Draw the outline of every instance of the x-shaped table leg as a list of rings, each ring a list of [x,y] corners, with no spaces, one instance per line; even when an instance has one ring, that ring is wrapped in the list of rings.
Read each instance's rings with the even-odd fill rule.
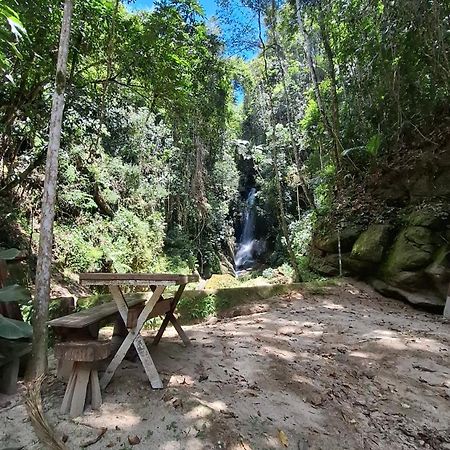
[[[174,314],[175,309],[180,299],[186,285],[180,285],[175,295],[171,305],[170,311],[166,313],[165,317],[153,341],[153,345],[157,345],[159,342],[169,322],[171,322],[177,332],[185,345],[186,346],[190,346],[190,341],[188,337],[185,333],[181,326],[178,322]]]
[[[130,330],[117,352],[111,361],[102,377],[100,384],[104,389],[109,383],[116,370],[124,358],[129,348],[134,345],[139,356],[152,387],[156,389],[162,389],[163,385],[155,366],[142,337],[140,333],[145,322],[159,298],[167,286],[157,286],[152,295],[145,305],[137,320],[136,326]],[[113,298],[117,305],[120,314],[125,324],[127,323],[128,308],[122,292],[119,286],[110,285],[109,288]]]

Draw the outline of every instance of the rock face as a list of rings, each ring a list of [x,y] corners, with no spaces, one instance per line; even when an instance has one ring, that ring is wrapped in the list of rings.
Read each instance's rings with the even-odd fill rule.
[[[341,233],[345,236],[352,236],[354,242],[350,249],[346,246],[347,253],[341,253],[343,275],[352,275],[367,279],[373,284],[374,288],[384,295],[404,300],[421,307],[427,306],[435,310],[444,307],[450,280],[450,247],[448,240],[450,221],[439,212],[434,215],[422,210],[415,210],[404,219],[403,226],[395,228],[390,224],[371,224],[355,238],[355,227]],[[323,249],[334,247],[325,243],[334,243],[334,237],[326,238],[322,237],[318,244],[309,264],[311,268],[322,275],[335,276],[339,274],[339,256],[336,251],[328,252]]]
[[[366,279],[372,283],[375,289],[384,295],[405,300],[415,305],[443,310],[447,297],[450,280],[450,154],[448,164],[437,165],[439,171],[433,176],[414,173],[398,180],[400,187],[397,191],[393,186],[386,185],[379,187],[377,192],[385,194],[385,205],[402,205],[396,208],[396,215],[382,223],[373,223],[363,228],[353,224],[341,231],[341,259],[343,274],[355,276]],[[321,235],[316,237],[313,241],[310,263],[311,269],[323,275],[334,276],[339,275],[338,235],[334,230],[327,233],[322,230]]]
[[[347,252],[351,250],[354,243],[360,234],[362,230],[362,228],[358,226],[349,226],[340,231],[340,237],[338,234],[337,229],[330,233],[316,238],[315,243],[316,248],[322,251],[330,253],[338,253],[338,249],[339,241],[340,239],[341,252]]]
[[[402,299],[417,305],[444,309],[450,282],[450,145],[444,137],[440,143],[412,149],[403,149],[397,160],[375,170],[360,194],[355,193],[355,202],[341,205],[345,213],[337,218],[330,212],[333,219],[349,224],[340,231],[342,271],[344,275],[352,275],[369,280],[378,291],[384,295]],[[339,274],[338,235],[332,221],[320,223],[313,241],[309,267],[320,274],[334,276]],[[363,228],[357,223],[364,223]]]

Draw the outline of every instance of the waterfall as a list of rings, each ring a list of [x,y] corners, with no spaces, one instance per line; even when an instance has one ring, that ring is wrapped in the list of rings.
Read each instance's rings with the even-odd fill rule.
[[[255,237],[255,222],[256,216],[254,207],[256,195],[256,188],[251,188],[247,196],[242,225],[242,231],[240,236],[238,242],[234,259],[235,267],[238,272],[245,269],[251,268],[255,261],[255,256],[258,256],[261,252],[262,248],[261,243]]]

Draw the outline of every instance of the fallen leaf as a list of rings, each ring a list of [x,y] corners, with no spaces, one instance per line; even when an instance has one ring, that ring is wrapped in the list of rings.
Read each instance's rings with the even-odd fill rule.
[[[278,430],[278,438],[280,442],[284,447],[288,447],[289,443],[287,436],[283,430]]]

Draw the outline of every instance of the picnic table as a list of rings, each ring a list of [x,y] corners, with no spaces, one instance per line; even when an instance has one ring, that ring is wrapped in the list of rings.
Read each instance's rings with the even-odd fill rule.
[[[158,389],[163,387],[161,380],[141,334],[144,323],[148,318],[163,315],[164,319],[154,339],[154,345],[158,344],[169,322],[172,324],[185,345],[190,345],[189,339],[178,322],[174,314],[176,307],[187,284],[198,281],[198,275],[156,274],[142,274],[81,273],[80,278],[81,285],[104,285],[108,287],[123,322],[128,328],[128,333],[107,368],[100,381],[101,388],[105,388],[111,380],[116,370],[125,357],[128,350],[134,345],[152,387]],[[140,309],[133,309],[139,313],[129,317],[130,306],[125,298],[122,290],[122,286],[140,286],[149,287],[151,295],[142,304]],[[168,286],[179,286],[173,298],[164,298],[163,294]]]

